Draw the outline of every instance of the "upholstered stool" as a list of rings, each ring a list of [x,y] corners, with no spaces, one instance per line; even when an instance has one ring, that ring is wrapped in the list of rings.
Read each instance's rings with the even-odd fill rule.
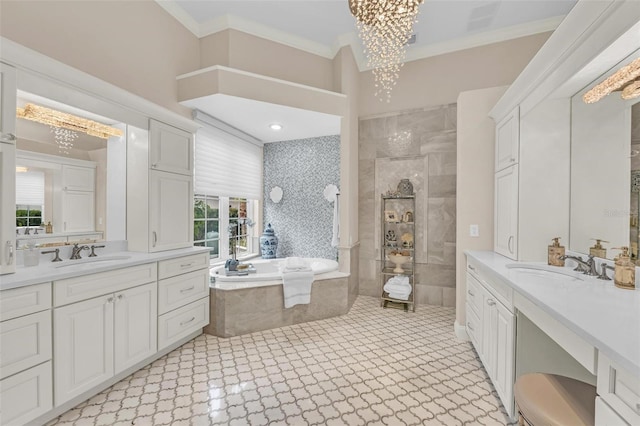
[[[518,411],[520,425],[541,426],[594,426],[596,387],[586,383],[566,377],[550,374],[534,373],[524,375],[518,378],[514,387],[515,404]]]

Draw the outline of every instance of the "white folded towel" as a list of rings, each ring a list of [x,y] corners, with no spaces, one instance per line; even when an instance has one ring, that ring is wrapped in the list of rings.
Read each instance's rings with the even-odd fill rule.
[[[408,300],[409,297],[412,291],[412,288],[409,282],[409,278],[405,276],[396,276],[391,278],[387,281],[383,287],[383,290],[388,293],[389,297],[402,300]]]
[[[291,270],[285,269],[282,274],[284,298],[284,307],[289,308],[298,304],[310,304],[311,289],[314,279],[313,271],[307,267],[306,270]]]
[[[294,271],[305,270],[309,269],[309,265],[307,263],[303,258],[297,257],[286,257],[284,264],[284,271]]]
[[[411,293],[410,292],[408,293],[388,293],[389,297],[395,299],[404,300],[408,300]]]

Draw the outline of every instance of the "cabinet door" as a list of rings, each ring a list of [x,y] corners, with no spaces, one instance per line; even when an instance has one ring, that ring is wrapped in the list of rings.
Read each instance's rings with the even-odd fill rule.
[[[15,235],[16,224],[15,213],[16,209],[15,194],[15,145],[0,142],[0,195],[2,198],[0,205],[0,274],[15,273],[15,258],[16,242]]]
[[[114,321],[114,295],[108,295],[54,309],[54,363],[55,405],[58,406],[74,397],[79,395],[112,377],[114,373],[113,355],[114,351],[113,333]]]
[[[495,174],[495,184],[494,188],[495,192],[494,215],[494,250],[498,253],[515,260],[518,259],[518,179],[519,168],[517,164]]]
[[[95,168],[69,165],[62,165],[62,181],[63,190],[68,191],[95,191]]]
[[[115,375],[157,352],[157,283],[151,283],[116,293],[115,298],[114,352],[115,366]]]
[[[515,345],[514,326],[514,315],[505,307],[497,301],[494,306],[494,310],[495,314],[493,318],[495,322],[492,325],[495,331],[495,368],[492,380],[497,392],[501,399],[505,408],[510,416],[514,411],[513,402],[514,368]]]
[[[497,331],[495,326],[497,319],[496,302],[492,295],[485,290],[483,293],[484,300],[482,325],[483,331],[483,350],[484,358],[483,362],[489,376],[493,379],[497,366]]]
[[[150,171],[149,193],[150,199],[149,224],[150,228],[149,237],[149,251],[153,252],[188,247],[192,245],[193,231],[193,202],[192,177],[159,171]]]
[[[24,425],[49,411],[53,408],[52,382],[52,366],[51,360],[34,367],[11,376],[0,381],[0,424],[5,426]]]
[[[67,190],[63,192],[62,202],[63,208],[63,230],[66,232],[78,232],[95,231],[94,217],[95,213],[95,201],[94,192],[77,191]]]
[[[187,175],[191,176],[193,172],[193,141],[192,134],[182,130],[154,120],[150,120],[150,169],[157,170]]]
[[[0,62],[0,142],[15,144],[16,140],[15,132],[17,87],[16,80],[16,69]]]
[[[519,108],[517,107],[510,114],[499,122],[496,126],[495,164],[495,172],[518,163],[519,159]]]

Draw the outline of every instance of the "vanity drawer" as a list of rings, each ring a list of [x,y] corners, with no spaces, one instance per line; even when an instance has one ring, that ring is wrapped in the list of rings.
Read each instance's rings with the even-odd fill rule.
[[[158,319],[158,350],[161,350],[182,338],[206,326],[209,322],[209,298],[207,297],[160,316]]]
[[[156,262],[147,264],[87,275],[56,281],[54,283],[54,304],[56,307],[122,290],[151,282],[156,281],[157,277],[157,271]]]
[[[600,351],[598,361],[597,386],[597,393],[605,402],[627,422],[632,425],[640,425],[640,378],[621,368],[611,361],[607,356]]]
[[[208,269],[209,265],[209,252],[205,252],[199,254],[186,256],[167,260],[160,261],[158,264],[158,278],[161,279],[167,278],[205,268]]]
[[[482,300],[481,285],[475,277],[470,274],[467,274],[467,294],[466,298],[468,306],[469,306],[475,311],[476,315],[480,316],[482,309]]]
[[[478,354],[482,354],[482,328],[479,315],[471,308],[469,303],[467,303],[466,316],[466,330]]]
[[[158,284],[159,295],[158,300],[158,310],[159,314],[163,314],[177,308],[207,296],[209,289],[209,273],[208,269],[202,270],[176,276],[171,278],[160,280]]]
[[[0,413],[0,424],[8,426],[23,425],[51,410],[53,406],[52,381],[52,363],[49,361],[0,381],[0,401],[2,401],[2,409]]]
[[[43,362],[51,359],[52,349],[52,327],[51,310],[45,311],[17,318],[0,323],[0,378],[4,378]]]
[[[0,292],[0,321],[3,321],[36,312],[51,308],[52,304],[52,300],[51,283],[43,283],[14,289],[6,290]]]

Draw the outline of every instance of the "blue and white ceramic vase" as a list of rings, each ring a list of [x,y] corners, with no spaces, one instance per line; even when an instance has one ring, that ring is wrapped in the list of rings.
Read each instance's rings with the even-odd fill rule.
[[[270,223],[269,223],[260,238],[260,246],[262,258],[267,259],[272,259],[276,258],[278,239]]]

